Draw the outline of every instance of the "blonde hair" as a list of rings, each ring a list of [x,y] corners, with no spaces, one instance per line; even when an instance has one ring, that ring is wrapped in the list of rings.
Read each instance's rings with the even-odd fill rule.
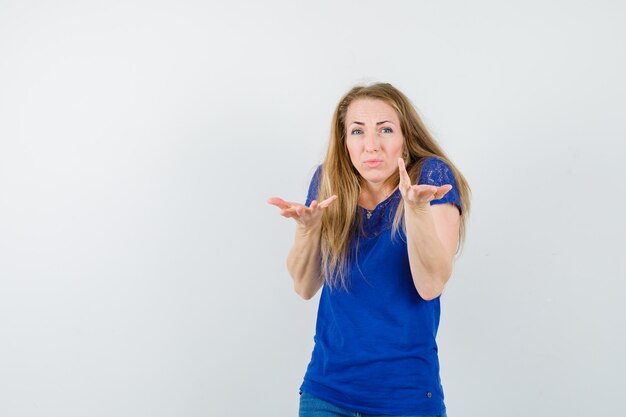
[[[333,195],[340,196],[335,202],[325,209],[322,218],[321,241],[321,268],[323,278],[330,289],[340,285],[347,290],[347,267],[351,239],[355,237],[359,229],[357,210],[362,178],[352,163],[346,145],[346,134],[345,121],[348,108],[353,101],[363,98],[382,100],[394,108],[398,116],[405,141],[403,155],[408,174],[413,179],[417,178],[425,159],[429,157],[435,157],[447,163],[454,175],[462,207],[460,222],[458,254],[465,237],[466,221],[470,208],[470,189],[464,177],[449,159],[428,131],[411,102],[404,94],[388,83],[379,83],[368,86],[356,86],[341,98],[334,112],[329,143],[320,178],[317,201],[321,201]],[[392,228],[392,235],[396,234],[400,226],[404,229],[404,204],[398,204]],[[389,185],[397,186],[400,177],[397,172],[389,178]]]

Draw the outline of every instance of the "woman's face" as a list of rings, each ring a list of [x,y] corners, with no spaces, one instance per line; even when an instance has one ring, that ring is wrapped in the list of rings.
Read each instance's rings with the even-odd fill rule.
[[[363,178],[375,188],[379,188],[394,172],[398,171],[398,158],[402,157],[404,142],[404,138],[402,134],[399,119],[394,109],[384,101],[376,99],[362,98],[354,101],[348,106],[345,123],[346,129],[346,145],[352,163]]]

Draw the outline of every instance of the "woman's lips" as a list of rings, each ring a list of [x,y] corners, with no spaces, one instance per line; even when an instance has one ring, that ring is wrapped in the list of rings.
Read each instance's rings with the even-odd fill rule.
[[[364,164],[371,168],[377,167],[382,164],[383,161],[378,159],[370,159],[372,160],[368,160],[364,161]]]

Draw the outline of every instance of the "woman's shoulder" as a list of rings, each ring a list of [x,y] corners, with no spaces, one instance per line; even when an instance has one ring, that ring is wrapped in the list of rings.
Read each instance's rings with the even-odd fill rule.
[[[444,168],[444,167],[449,169],[449,164],[439,157],[431,156],[427,156],[429,157],[425,157],[422,166],[422,171],[426,168]]]
[[[417,184],[425,184],[437,186],[441,186],[447,184],[452,185],[452,189],[445,194],[443,198],[437,200],[433,200],[431,204],[453,203],[458,207],[460,212],[462,212],[461,202],[456,180],[453,171],[447,162],[442,159],[435,157],[428,157],[423,163],[419,179]]]
[[[448,179],[454,179],[454,174],[447,162],[437,157],[426,157],[423,162],[421,168],[419,178],[419,183],[434,184],[437,180]]]

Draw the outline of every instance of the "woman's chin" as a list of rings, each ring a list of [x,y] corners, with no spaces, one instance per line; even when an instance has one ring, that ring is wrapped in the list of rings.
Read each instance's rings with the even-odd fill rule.
[[[367,183],[372,186],[379,187],[383,185],[391,176],[391,175],[387,176],[381,175],[362,175],[362,176],[366,183]]]

